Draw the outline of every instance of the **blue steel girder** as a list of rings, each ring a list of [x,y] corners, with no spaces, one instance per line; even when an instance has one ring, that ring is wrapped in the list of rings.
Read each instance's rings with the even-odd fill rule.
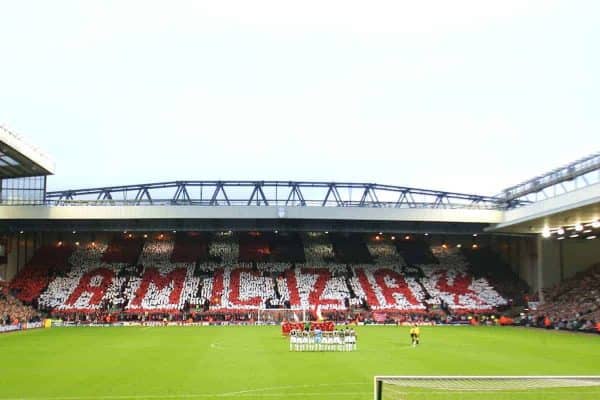
[[[258,206],[263,205],[263,204],[268,207],[269,203],[262,189],[262,185],[265,183],[260,182],[256,182],[253,189],[249,199],[248,198],[247,206],[252,205],[253,201],[256,201],[256,205]]]
[[[104,190],[98,194],[97,200],[99,201],[104,200],[112,200],[112,195],[110,191],[106,190]]]
[[[377,197],[377,195],[374,189],[373,190],[374,184],[367,184],[364,189],[359,204],[359,206],[363,207],[368,204],[372,204],[376,207],[380,206],[380,203]],[[367,202],[367,196],[370,200],[370,202]]]
[[[277,181],[174,181],[156,183],[46,192],[46,201],[61,203],[83,201],[93,205],[95,201],[99,203],[110,200],[117,204],[167,204],[208,205],[212,206],[225,205],[264,205],[279,204],[280,199],[287,206],[317,206],[398,207],[465,207],[472,206],[502,209],[508,206],[519,205],[526,203],[519,200],[507,202],[505,198],[429,190],[425,189],[367,183],[337,182]],[[229,188],[248,188],[248,193],[232,199],[227,190]],[[351,194],[353,189],[359,189],[361,194],[359,201],[354,201]],[[168,198],[158,197],[165,194],[164,189],[173,189]],[[135,192],[134,201],[127,200],[128,192]],[[199,188],[199,195],[191,195],[190,188]],[[204,198],[204,189],[212,193],[208,198]],[[94,195],[96,200],[90,200],[89,195]],[[414,199],[419,197],[419,203]]]
[[[215,206],[216,206],[220,205],[218,201],[218,197],[219,193],[222,193],[224,197],[226,204],[230,207],[231,203],[224,188],[224,183],[220,181],[216,183],[216,187],[210,202],[210,205]]]
[[[410,190],[406,189],[402,190],[400,195],[398,199],[394,205],[394,207],[399,208],[401,208],[403,204],[406,204],[409,208],[413,208],[416,206],[414,197]]]
[[[580,177],[585,186],[592,184],[588,179],[592,173],[598,171],[598,181],[600,181],[600,152],[596,152],[588,156],[575,161],[567,165],[555,169],[545,174],[533,178],[503,190],[502,193],[494,197],[505,199],[505,203],[515,206],[526,204],[528,201],[519,201],[528,198],[532,193],[536,195],[548,188],[555,187],[565,182],[572,182],[577,189],[577,181]]]
[[[342,200],[339,192],[335,183],[330,183],[329,186],[328,190],[322,203],[322,207],[326,207],[329,200],[329,196],[333,194],[334,200],[335,201],[337,206],[343,206],[344,204]]]
[[[446,193],[442,192],[438,194],[437,193],[436,198],[434,203],[434,207],[439,207],[444,204],[450,204]]]
[[[141,187],[137,192],[135,199],[135,204],[140,206],[145,196],[151,205],[152,203],[153,205],[153,201],[147,187]]]
[[[175,204],[179,204],[180,202],[184,204],[190,204],[192,203],[191,198],[188,191],[187,190],[187,186],[185,182],[177,182],[177,188],[173,197],[173,203]]]
[[[295,182],[290,182],[291,189],[285,203],[285,206],[291,205],[289,204],[296,205],[298,201],[299,202],[301,207],[302,206],[306,206],[306,203],[303,195],[298,184]]]

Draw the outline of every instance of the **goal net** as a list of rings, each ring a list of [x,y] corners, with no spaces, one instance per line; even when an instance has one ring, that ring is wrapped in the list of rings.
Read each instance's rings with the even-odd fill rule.
[[[565,400],[570,399],[585,400],[600,399],[600,376],[376,376],[374,380],[374,400],[430,400],[516,400]]]

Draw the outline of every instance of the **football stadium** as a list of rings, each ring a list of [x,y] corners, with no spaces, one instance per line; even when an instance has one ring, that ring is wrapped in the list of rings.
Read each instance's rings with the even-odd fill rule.
[[[0,400],[200,400],[204,399],[465,400],[599,400],[600,396],[600,115],[599,1],[552,0],[357,1],[351,0],[100,1],[0,1]]]
[[[504,399],[595,399],[599,397],[600,318],[600,154],[594,154],[507,189],[495,197],[369,183],[273,181],[180,181],[48,192],[45,184],[55,167],[49,157],[8,130],[1,129],[1,182],[2,274],[0,399],[290,398],[405,399],[419,398],[464,399],[485,397]]]

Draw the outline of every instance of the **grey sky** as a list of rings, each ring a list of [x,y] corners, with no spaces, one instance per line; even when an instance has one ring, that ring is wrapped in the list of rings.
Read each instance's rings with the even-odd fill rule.
[[[50,189],[56,189],[184,179],[261,179],[354,180],[488,194],[600,149],[600,1],[478,1],[360,1],[218,1],[210,2],[96,1],[0,1],[0,123],[45,149],[57,162],[57,175],[49,180]]]

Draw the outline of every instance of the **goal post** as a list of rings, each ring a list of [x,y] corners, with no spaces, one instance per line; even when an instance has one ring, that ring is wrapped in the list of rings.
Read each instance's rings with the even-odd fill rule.
[[[577,392],[576,399],[593,399],[600,398],[600,375],[596,376],[374,376],[374,400],[389,400],[436,399],[440,400],[469,399],[540,399],[564,399],[565,390],[570,389]],[[550,397],[553,393],[558,397]]]

